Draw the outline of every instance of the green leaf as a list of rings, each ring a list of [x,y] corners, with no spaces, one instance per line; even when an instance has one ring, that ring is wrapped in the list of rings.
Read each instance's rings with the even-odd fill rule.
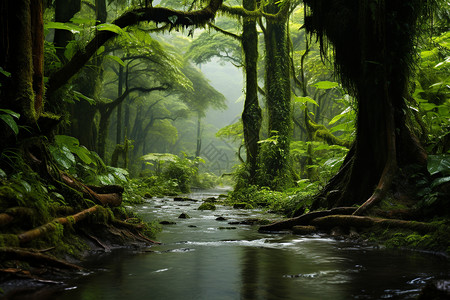
[[[69,23],[53,22],[49,22],[45,24],[44,23],[44,28],[47,29],[55,29],[66,30],[70,31],[75,34],[80,32],[80,28],[76,25]]]
[[[312,85],[315,87],[319,89],[329,89],[334,88],[340,85],[336,82],[325,81],[321,81],[314,84]]]
[[[450,176],[445,176],[447,177],[441,177],[434,180],[433,181],[431,185],[432,188],[434,188],[440,185],[445,183],[450,182]]]
[[[89,26],[95,25],[96,21],[97,20],[86,18],[80,18],[74,17],[69,20],[72,22],[72,23],[86,25],[91,25]]]
[[[167,161],[176,162],[178,158],[178,156],[173,154],[167,153],[150,153],[140,157],[142,158],[139,159],[146,161]]]
[[[0,119],[4,121],[13,131],[17,136],[19,129],[17,124],[11,115],[7,114],[0,114]]]
[[[7,174],[1,169],[0,170],[0,178],[6,178]]]
[[[10,77],[11,75],[11,73],[6,71],[1,67],[0,68],[0,73],[6,76],[6,77]]]
[[[421,108],[426,111],[432,110],[433,109],[437,107],[435,104],[431,103],[424,102],[426,103],[420,103],[420,108]]]
[[[82,99],[86,101],[90,104],[93,105],[95,104],[95,100],[86,96],[79,92],[75,91],[73,91],[75,98],[78,100]]]
[[[113,55],[106,55],[105,58],[108,58],[113,60],[114,61],[115,61],[121,65],[125,67],[125,64],[121,58],[117,56]]]
[[[430,174],[432,175],[436,174],[440,172],[444,175],[450,175],[450,155],[448,154],[441,154],[439,155],[429,155],[428,158],[428,163],[427,167]]]
[[[352,112],[352,111],[351,107],[347,107],[344,111],[332,118],[332,119],[329,123],[329,125],[331,125],[335,123],[341,119],[342,118],[351,114]]]
[[[119,35],[125,34],[125,31],[124,33],[123,29],[116,25],[115,24],[103,23],[104,24],[100,24],[96,27],[98,31],[108,31],[113,32]]]
[[[175,24],[178,18],[178,16],[174,15],[173,16],[169,16],[168,18],[171,23],[174,24]]]
[[[102,46],[98,48],[96,52],[96,55],[100,55],[101,54],[105,51],[105,47],[103,46]]]
[[[19,119],[20,115],[20,114],[8,109],[0,109],[0,113],[1,112],[8,114],[17,119]]]
[[[305,104],[307,103],[311,103],[317,106],[319,106],[317,102],[313,99],[307,96],[305,97],[300,97],[294,96],[294,102],[297,103]]]

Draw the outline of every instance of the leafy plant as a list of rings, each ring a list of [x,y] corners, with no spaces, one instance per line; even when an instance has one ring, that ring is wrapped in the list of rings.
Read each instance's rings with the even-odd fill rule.
[[[20,115],[20,114],[8,109],[0,109],[0,119],[4,121],[15,134],[16,135],[17,135],[19,131],[19,127],[15,120],[13,119],[19,119]]]

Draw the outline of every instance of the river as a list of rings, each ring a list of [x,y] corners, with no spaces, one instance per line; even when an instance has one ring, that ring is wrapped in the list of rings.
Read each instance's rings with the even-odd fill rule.
[[[55,299],[115,299],[119,300],[148,299],[366,299],[414,299],[427,281],[449,277],[449,260],[440,256],[404,250],[392,250],[335,239],[322,235],[301,236],[284,233],[270,234],[257,233],[258,226],[234,224],[252,218],[280,218],[275,215],[265,213],[260,210],[242,210],[218,205],[215,211],[197,211],[201,201],[175,201],[171,198],[157,198],[149,200],[133,209],[147,221],[157,220],[175,222],[171,225],[165,225],[156,240],[164,243],[136,253],[122,250],[98,256],[90,265],[93,272],[71,282],[61,291],[51,296]],[[209,197],[217,197],[221,191],[195,192],[186,196],[199,200]],[[183,212],[191,217],[184,219],[177,218]]]

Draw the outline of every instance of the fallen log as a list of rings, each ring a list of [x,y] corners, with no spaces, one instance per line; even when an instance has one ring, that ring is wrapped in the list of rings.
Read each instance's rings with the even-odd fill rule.
[[[261,226],[259,229],[260,232],[275,231],[289,230],[293,227],[299,225],[309,225],[311,221],[317,218],[332,215],[350,215],[357,209],[353,207],[339,207],[328,210],[320,211],[316,211],[304,214],[300,216],[293,218],[276,222],[271,224]]]
[[[370,227],[378,225],[387,228],[398,228],[407,229],[421,233],[426,233],[435,231],[439,229],[441,225],[434,224],[430,223],[411,221],[400,220],[396,219],[385,219],[381,218],[360,216],[350,215],[331,215],[314,219],[309,223],[312,225],[324,229],[330,229],[337,226],[348,227],[363,228]]]
[[[21,248],[5,247],[0,247],[0,255],[1,261],[8,260],[17,260],[26,261],[30,263],[37,263],[50,266],[59,268],[68,269],[82,270],[83,268],[77,265],[56,258],[42,253],[37,252],[37,250],[26,250]]]

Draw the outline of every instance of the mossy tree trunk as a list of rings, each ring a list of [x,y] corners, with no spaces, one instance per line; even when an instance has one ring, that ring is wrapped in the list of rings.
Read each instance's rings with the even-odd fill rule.
[[[266,54],[265,58],[266,68],[265,82],[266,88],[266,101],[268,112],[268,141],[264,143],[261,152],[261,183],[275,189],[278,189],[290,184],[289,157],[290,139],[292,130],[290,76],[290,68],[288,27],[288,9],[289,3],[284,3],[285,7],[280,8],[274,1],[270,1],[266,8],[266,12],[272,14],[281,13],[277,18],[266,18],[266,26],[264,34],[265,40],[265,48]]]
[[[5,71],[10,73],[10,77],[0,73],[0,104],[3,109],[9,109],[18,113],[21,115],[17,123],[23,125],[36,129],[35,125],[43,108],[43,95],[44,91],[43,78],[43,1],[20,0],[16,1],[5,0],[0,3],[0,67]],[[3,143],[2,147],[6,147],[8,142],[14,142],[13,133],[7,125],[2,120],[0,130]]]
[[[246,95],[242,117],[244,136],[247,158],[247,167],[249,172],[249,176],[248,180],[250,184],[254,184],[256,176],[258,156],[259,152],[259,144],[258,144],[262,118],[261,111],[258,100],[258,82],[257,73],[258,51],[258,38],[256,26],[256,21],[254,18],[244,17],[243,23],[242,44],[245,62],[246,90]],[[243,8],[250,11],[256,8],[256,0],[243,0]]]
[[[391,192],[399,197],[408,198],[414,193],[414,184],[407,179],[414,173],[426,172],[426,154],[406,125],[406,105],[404,101],[407,91],[408,78],[412,59],[413,41],[418,16],[424,5],[421,1],[377,1],[371,0],[343,2],[339,1],[313,1],[309,0],[304,2],[311,7],[312,14],[306,19],[306,28],[318,35],[324,47],[324,36],[334,46],[336,67],[345,87],[356,97],[358,106],[357,113],[357,132],[355,141],[337,175],[332,178],[315,202],[314,207],[325,206],[331,207],[366,203],[354,214],[361,214]],[[326,198],[332,190],[334,196]]]

